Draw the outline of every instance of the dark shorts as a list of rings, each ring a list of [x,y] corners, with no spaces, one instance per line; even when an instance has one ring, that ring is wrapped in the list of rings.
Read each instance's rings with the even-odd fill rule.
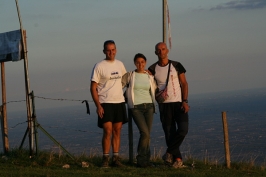
[[[103,118],[100,118],[98,115],[98,127],[103,128],[103,124],[107,122],[118,123],[118,122],[122,122],[123,124],[128,122],[126,107],[125,103],[124,102],[122,103],[103,103],[101,104],[104,110],[104,113]]]

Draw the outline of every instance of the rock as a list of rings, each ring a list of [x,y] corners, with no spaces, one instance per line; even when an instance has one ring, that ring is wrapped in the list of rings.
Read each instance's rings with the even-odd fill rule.
[[[85,168],[89,167],[89,163],[88,162],[84,162],[84,160],[81,164],[83,168]]]
[[[70,168],[70,165],[68,164],[66,164],[61,167],[63,168]]]

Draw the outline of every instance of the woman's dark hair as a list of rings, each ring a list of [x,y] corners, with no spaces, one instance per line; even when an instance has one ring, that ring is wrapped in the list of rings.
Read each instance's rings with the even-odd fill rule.
[[[135,62],[137,58],[143,58],[146,62],[146,57],[142,54],[141,53],[137,53],[134,58],[134,62]]]

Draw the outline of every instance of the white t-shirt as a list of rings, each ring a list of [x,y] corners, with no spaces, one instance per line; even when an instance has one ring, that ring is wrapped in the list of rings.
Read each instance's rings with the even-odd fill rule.
[[[170,70],[168,84],[167,89],[168,99],[163,103],[176,102],[181,102],[182,100],[180,83],[179,82],[178,74],[176,70],[172,64],[171,63]],[[169,65],[162,67],[157,64],[155,68],[155,77],[159,90],[163,90],[165,88],[168,71]]]
[[[124,98],[123,93],[121,81],[122,76],[126,73],[126,70],[123,63],[116,59],[114,61],[110,61],[104,60],[96,64],[93,69],[91,77],[91,81],[98,83],[97,88],[97,90],[99,98],[99,102],[102,103],[119,103],[124,102]]]

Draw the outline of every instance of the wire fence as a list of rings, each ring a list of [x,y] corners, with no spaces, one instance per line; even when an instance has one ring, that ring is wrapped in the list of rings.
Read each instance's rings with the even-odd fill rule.
[[[94,155],[101,155],[101,142],[102,130],[97,127],[97,115],[92,101],[88,101],[92,115],[84,114],[84,106],[67,107],[38,110],[37,115],[38,122],[63,146],[70,152],[77,155],[79,154]],[[196,101],[192,101],[189,116],[190,121],[189,132],[181,146],[182,156],[186,159],[190,158],[204,160],[205,162],[220,163],[224,163],[224,146],[221,111],[221,105],[214,105],[203,101],[200,103]],[[241,109],[230,109],[225,106],[223,111],[227,111],[227,117],[229,129],[229,140],[231,156],[231,161],[240,162],[245,162],[257,164],[266,164],[266,127],[266,114],[265,110],[257,111],[245,110],[245,107]],[[159,114],[154,114],[154,119],[151,136],[151,144],[152,158],[160,158],[165,153],[166,149],[164,135],[159,118]],[[9,138],[11,147],[17,147],[27,126],[26,116],[20,113],[13,114],[8,115],[13,118],[9,122]],[[51,141],[43,134],[39,132],[39,147],[45,150],[60,151],[60,148]],[[128,156],[128,134],[127,123],[123,127],[121,135],[121,145],[120,154],[123,156]],[[134,153],[136,156],[136,152],[139,135],[137,127],[133,123],[133,132],[134,138],[133,145]],[[54,98],[50,98],[35,96],[35,98],[51,101],[67,101],[82,102],[85,100]],[[26,102],[24,99],[17,101],[10,101],[5,104]]]

